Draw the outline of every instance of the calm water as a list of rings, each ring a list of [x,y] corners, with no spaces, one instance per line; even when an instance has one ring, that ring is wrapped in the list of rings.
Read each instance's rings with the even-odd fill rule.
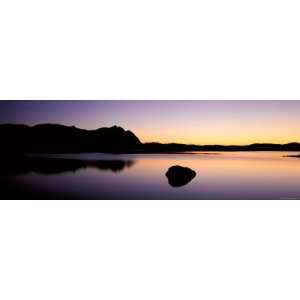
[[[0,194],[1,198],[66,199],[279,199],[300,198],[300,159],[282,156],[299,153],[279,152],[231,152],[208,154],[195,152],[182,154],[151,154],[117,155],[95,154],[75,154],[57,155],[53,157],[79,159],[91,162],[86,165],[71,167],[70,166],[56,167],[52,170],[41,170],[37,167],[21,172],[16,171],[9,175],[1,171],[0,179],[1,189]],[[193,180],[184,186],[180,187],[173,187],[169,184],[165,174],[168,168],[173,165],[180,165],[192,168],[197,174]]]

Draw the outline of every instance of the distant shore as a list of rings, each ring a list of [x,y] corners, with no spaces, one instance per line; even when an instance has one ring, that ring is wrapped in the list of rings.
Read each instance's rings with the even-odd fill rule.
[[[300,143],[294,142],[284,144],[262,143],[255,143],[248,145],[200,145],[173,143],[164,144],[155,142],[151,143],[142,143],[134,133],[129,130],[124,130],[122,127],[114,126],[107,128],[105,127],[94,130],[88,130],[82,129],[72,126],[68,126],[57,124],[42,124],[31,126],[16,124],[0,124],[1,153],[11,154],[34,153],[90,153],[94,152],[99,153],[129,154],[132,153],[138,154],[157,153],[179,153],[199,151],[204,152],[208,152],[267,151],[296,151],[300,152]]]

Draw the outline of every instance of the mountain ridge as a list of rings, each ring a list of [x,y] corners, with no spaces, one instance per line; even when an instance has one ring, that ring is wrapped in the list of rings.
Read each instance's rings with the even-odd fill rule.
[[[126,130],[119,126],[103,127],[91,130],[83,129],[74,126],[70,126],[54,123],[48,123],[38,124],[31,126],[23,124],[0,124],[0,135],[1,147],[0,152],[11,153],[21,153],[34,152],[38,153],[87,152],[128,153],[161,153],[174,152],[197,151],[300,151],[300,143],[296,142],[291,142],[286,144],[264,143],[254,143],[247,145],[201,145],[174,143],[169,143],[165,144],[156,142],[146,143],[142,143],[136,135],[131,130]]]

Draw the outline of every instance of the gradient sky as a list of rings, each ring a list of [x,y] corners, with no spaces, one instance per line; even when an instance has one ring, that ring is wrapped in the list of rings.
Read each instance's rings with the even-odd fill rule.
[[[94,129],[105,126],[117,125],[134,132],[142,142],[173,142],[199,144],[238,144],[242,145],[257,142],[285,143],[292,142],[300,142],[300,101],[155,101],[124,101],[0,101],[0,123],[19,123],[31,125],[42,123],[58,123],[88,129]]]

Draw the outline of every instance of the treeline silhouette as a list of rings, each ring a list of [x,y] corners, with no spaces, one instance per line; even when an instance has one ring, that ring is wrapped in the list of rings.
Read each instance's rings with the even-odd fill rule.
[[[1,146],[0,151],[10,155],[26,153],[58,153],[93,152],[116,153],[163,153],[174,152],[197,151],[300,151],[300,143],[277,144],[267,143],[257,143],[243,146],[235,145],[226,146],[224,145],[191,145],[175,143],[164,144],[160,143],[142,143],[136,135],[130,131],[117,126],[107,128],[105,127],[94,130],[88,130],[82,129],[72,126],[67,126],[56,124],[43,124],[32,126],[13,124],[2,124],[0,127],[0,134]]]

